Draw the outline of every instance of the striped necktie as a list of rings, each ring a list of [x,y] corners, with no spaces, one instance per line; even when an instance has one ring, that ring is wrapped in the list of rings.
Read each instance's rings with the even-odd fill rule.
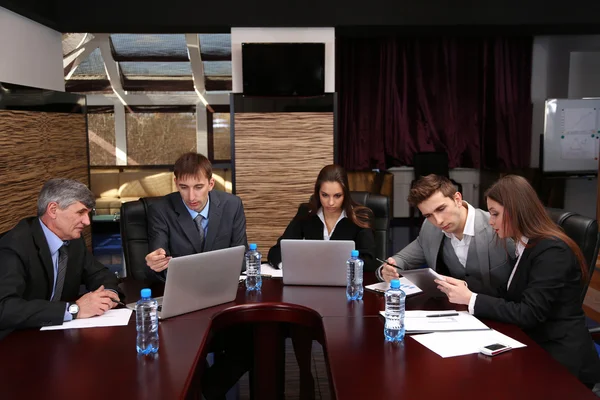
[[[204,230],[202,226],[202,222],[205,218],[200,214],[198,214],[194,219],[194,221],[198,230],[200,238],[200,248],[203,250],[204,243],[205,239]]]

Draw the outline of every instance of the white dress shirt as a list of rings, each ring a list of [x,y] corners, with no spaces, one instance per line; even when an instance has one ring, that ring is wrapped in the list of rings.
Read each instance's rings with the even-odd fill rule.
[[[341,219],[346,218],[346,214],[344,209],[342,211],[331,232],[328,232],[327,228],[327,224],[326,224],[322,207],[318,210],[317,214],[320,219],[323,223],[324,228],[323,231],[323,240],[330,240],[330,238],[333,234],[337,225]]]
[[[463,232],[463,236],[461,241],[452,233],[443,232],[445,236],[451,240],[451,244],[454,250],[459,261],[463,267],[466,267],[466,263],[468,254],[469,247],[471,240],[474,236],[474,227],[475,211],[473,207],[466,202],[464,202],[467,206],[468,213]]]
[[[526,236],[522,236],[519,242],[517,242],[516,249],[516,254],[517,260],[515,265],[512,271],[507,284],[507,291],[509,288],[511,283],[518,266],[519,262],[529,240]],[[468,307],[469,314],[474,314],[474,307],[477,295],[475,292],[471,296]]]

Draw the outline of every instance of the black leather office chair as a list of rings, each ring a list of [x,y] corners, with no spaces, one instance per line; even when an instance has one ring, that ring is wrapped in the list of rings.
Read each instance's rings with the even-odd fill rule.
[[[148,253],[147,212],[149,205],[162,197],[148,197],[134,201],[126,202],[121,205],[120,218],[120,227],[122,243],[125,261],[127,277],[137,280],[152,280],[153,277],[148,273],[149,269],[146,264],[145,257]]]
[[[391,239],[389,231],[390,215],[390,207],[389,198],[386,196],[366,192],[354,191],[349,193],[354,201],[371,209],[374,215],[374,221],[373,225],[376,245],[375,256],[381,259],[386,259],[391,248]]]
[[[581,249],[588,267],[588,277],[585,283],[581,301],[583,303],[593,272],[594,272],[599,249],[600,237],[598,231],[598,225],[597,220],[582,216],[576,213],[554,208],[546,208],[551,219],[560,226],[571,239],[575,241]]]

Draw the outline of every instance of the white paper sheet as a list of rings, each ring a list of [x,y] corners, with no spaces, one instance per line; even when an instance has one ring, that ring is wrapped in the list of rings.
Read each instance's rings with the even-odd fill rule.
[[[125,308],[121,309],[117,309],[109,310],[102,315],[90,318],[78,319],[66,322],[61,325],[47,326],[41,328],[40,330],[59,330],[70,329],[89,328],[98,327],[119,326],[123,326],[127,325],[132,314],[132,310]]]
[[[269,275],[274,278],[282,278],[283,274],[282,269],[276,269],[269,264],[267,263],[263,263],[265,264],[261,264],[261,275]]]
[[[405,311],[405,329],[407,334],[414,333],[436,332],[482,330],[487,330],[491,329],[466,311],[445,310],[437,311],[426,311],[419,310],[415,311]],[[445,315],[447,314],[459,314],[446,317],[428,317],[428,315]],[[385,311],[380,312],[385,318]]]
[[[496,343],[500,343],[512,347],[513,349],[527,346],[497,331],[492,329],[484,331],[454,332],[439,332],[412,336],[410,337],[444,358],[470,354],[478,353],[482,347]]]
[[[583,134],[579,133],[571,133],[562,135],[560,142],[561,150],[561,159],[594,159],[598,157],[596,150],[597,148],[597,140],[595,135],[587,133]]]
[[[597,110],[593,108],[568,108],[563,111],[563,120],[564,128],[563,132],[566,134],[575,133],[596,133],[597,127]]]
[[[405,292],[406,296],[408,296],[422,292],[422,290],[415,285],[410,281],[406,278],[402,277],[400,279],[400,288]],[[381,282],[365,286],[365,289],[369,289],[380,293],[384,293],[386,291],[390,288],[389,282]]]

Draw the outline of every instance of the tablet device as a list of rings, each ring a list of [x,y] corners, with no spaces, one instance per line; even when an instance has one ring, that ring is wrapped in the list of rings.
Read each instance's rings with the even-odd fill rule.
[[[426,294],[430,296],[439,297],[445,297],[446,295],[437,288],[438,285],[433,281],[436,279],[444,280],[445,278],[430,268],[421,268],[423,269],[403,270],[398,270],[399,274],[406,278],[413,283]]]

